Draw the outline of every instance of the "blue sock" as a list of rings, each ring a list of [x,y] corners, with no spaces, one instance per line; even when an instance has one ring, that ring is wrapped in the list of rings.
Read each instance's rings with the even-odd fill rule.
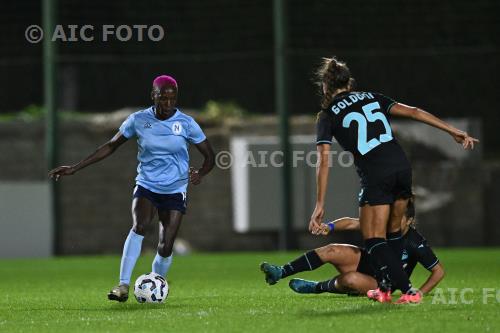
[[[139,256],[141,251],[142,241],[144,236],[137,234],[131,229],[124,245],[120,268],[120,284],[125,284],[129,285],[133,269]]]
[[[166,277],[166,275],[172,263],[173,254],[172,254],[168,257],[163,257],[161,256],[157,253],[152,264],[152,271],[164,277]]]

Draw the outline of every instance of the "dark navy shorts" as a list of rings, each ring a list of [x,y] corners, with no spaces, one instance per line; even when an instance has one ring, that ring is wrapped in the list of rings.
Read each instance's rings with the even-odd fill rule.
[[[361,192],[359,194],[359,206],[361,207],[367,204],[372,206],[377,205],[391,204],[400,199],[409,199],[412,195],[412,169],[407,169],[405,170],[396,172],[376,183],[362,186]]]
[[[133,192],[133,198],[141,197],[146,198],[159,210],[176,210],[181,212],[182,214],[186,214],[187,204],[187,196],[185,192],[181,193],[163,194],[159,194],[151,191],[137,184]]]

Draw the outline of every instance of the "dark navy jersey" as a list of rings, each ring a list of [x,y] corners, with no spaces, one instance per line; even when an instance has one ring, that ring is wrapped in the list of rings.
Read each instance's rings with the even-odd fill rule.
[[[408,276],[411,275],[417,263],[419,263],[425,268],[430,271],[434,266],[438,264],[439,260],[438,259],[428,244],[426,239],[414,228],[410,227],[407,232],[403,237],[404,246],[403,254],[401,259],[405,270]]]
[[[343,149],[353,154],[356,167],[363,183],[368,184],[377,182],[383,178],[396,172],[411,168],[408,159],[398,142],[394,139],[390,122],[389,110],[397,102],[383,95],[369,92],[344,92],[335,96],[329,108],[323,110],[318,114],[317,127],[317,144],[331,144],[333,136]]]

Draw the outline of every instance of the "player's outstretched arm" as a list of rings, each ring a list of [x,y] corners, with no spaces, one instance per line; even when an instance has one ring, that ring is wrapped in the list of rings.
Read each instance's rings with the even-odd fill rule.
[[[445,273],[443,266],[439,263],[438,262],[431,270],[430,274],[428,278],[420,288],[420,290],[423,294],[427,294],[435,288],[444,277]]]
[[[458,129],[440,119],[433,115],[419,108],[415,107],[408,106],[400,103],[397,103],[391,107],[390,110],[391,115],[409,118],[422,122],[442,130],[450,134],[454,139],[458,143],[462,144],[464,149],[474,149],[474,142],[479,142],[479,140],[470,136],[465,132]]]
[[[338,231],[355,230],[360,230],[359,218],[343,217],[327,223],[321,223],[321,235],[327,235],[335,231],[338,232]]]
[[[334,230],[338,231],[353,230],[360,230],[360,223],[358,218],[344,217],[342,217],[331,222],[335,225]]]
[[[82,169],[89,165],[97,162],[105,158],[110,155],[121,145],[128,140],[121,132],[118,132],[113,138],[104,144],[98,147],[95,152],[86,157],[86,158],[75,164],[70,166],[60,166],[48,172],[49,177],[58,181],[60,177],[65,176],[71,175],[75,174],[78,170]]]
[[[310,220],[309,227],[309,231],[313,234],[318,235],[322,233],[321,225],[324,214],[324,205],[326,193],[327,184],[328,180],[329,168],[330,144],[318,144],[317,147],[318,156],[318,160],[316,172],[316,179],[317,191],[315,208]]]
[[[197,185],[201,183],[202,177],[209,173],[213,168],[215,164],[215,155],[211,146],[207,139],[202,142],[196,145],[196,147],[203,156],[204,160],[203,164],[201,168],[197,170],[191,167],[189,171],[189,176],[190,180],[193,185]]]

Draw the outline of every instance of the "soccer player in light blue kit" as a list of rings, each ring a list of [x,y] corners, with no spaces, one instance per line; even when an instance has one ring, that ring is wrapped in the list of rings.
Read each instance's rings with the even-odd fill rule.
[[[136,137],[138,146],[138,162],[136,184],[133,193],[132,210],[133,226],[129,233],[124,245],[120,268],[120,283],[108,293],[108,299],[123,302],[128,299],[130,281],[133,269],[140,254],[146,226],[152,221],[156,210],[160,221],[158,250],[152,265],[152,271],[165,277],[172,262],[172,249],[182,218],[186,211],[187,196],[186,192],[189,180],[193,185],[199,185],[202,179],[214,166],[214,153],[202,130],[193,118],[183,113],[176,107],[178,91],[177,82],[171,76],[163,75],[154,79],[151,96],[154,105],[146,109],[131,114],[121,125],[117,134],[93,153],[78,163],[70,166],[61,166],[50,171],[49,176],[57,181],[62,176],[72,175],[82,168],[99,161],[112,154],[115,150],[129,139]],[[204,160],[202,167],[198,170],[189,167],[189,158],[188,149],[190,144],[194,144],[203,156]]]

